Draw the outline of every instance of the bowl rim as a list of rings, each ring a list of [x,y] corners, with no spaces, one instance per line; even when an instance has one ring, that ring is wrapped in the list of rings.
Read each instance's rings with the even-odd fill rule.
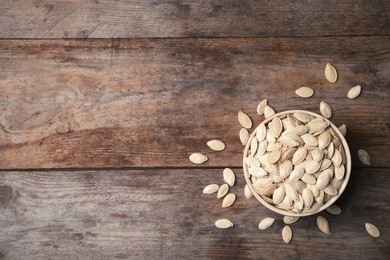
[[[343,193],[349,181],[350,176],[351,172],[351,156],[348,144],[345,138],[340,131],[330,120],[316,113],[310,111],[304,110],[287,110],[275,114],[269,117],[264,120],[254,129],[249,138],[246,144],[243,154],[243,166],[244,176],[247,184],[252,193],[256,199],[260,201],[262,205],[274,212],[283,215],[299,217],[307,216],[316,214],[324,210],[334,203]],[[297,112],[303,112],[315,117],[319,117],[326,121],[339,138],[343,146],[346,160],[346,166],[343,183],[339,190],[337,195],[332,197],[331,199],[321,206],[318,210],[314,212],[299,213],[293,213],[276,207],[265,201],[254,189],[251,181],[250,180],[250,175],[248,171],[248,167],[244,161],[247,156],[251,141],[255,137],[257,128],[262,124],[266,124],[270,122],[273,118],[282,116],[283,115],[296,113]]]

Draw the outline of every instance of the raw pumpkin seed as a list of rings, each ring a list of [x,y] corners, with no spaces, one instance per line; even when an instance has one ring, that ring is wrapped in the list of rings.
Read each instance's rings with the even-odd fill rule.
[[[284,223],[288,225],[291,224],[292,224],[299,220],[299,217],[295,216],[284,216],[283,221]]]
[[[341,208],[338,206],[334,204],[330,205],[327,209],[326,207],[326,211],[328,211],[330,213],[334,215],[339,215],[341,212]]]
[[[223,171],[223,177],[225,182],[231,186],[234,186],[235,182],[235,175],[233,171],[229,168],[225,168]]]
[[[284,242],[286,243],[290,243],[290,242],[292,238],[292,230],[289,226],[285,226],[282,231],[282,237]]]
[[[223,208],[229,207],[234,203],[236,199],[236,195],[233,193],[231,193],[227,195],[226,196],[223,200],[222,205]]]
[[[200,153],[194,153],[190,155],[189,159],[192,163],[197,164],[201,164],[207,161],[209,159],[206,156]]]
[[[370,157],[368,153],[364,150],[363,149],[359,149],[358,152],[358,157],[361,162],[367,165],[370,165]]]
[[[327,80],[331,83],[335,83],[337,80],[337,72],[334,66],[329,63],[326,64],[325,72],[325,76]]]
[[[220,219],[216,221],[215,224],[216,227],[219,228],[223,229],[233,227],[233,223],[230,220],[226,219]]]
[[[218,140],[214,140],[216,139],[212,140],[211,140],[207,142],[207,145],[213,150],[217,151],[221,151],[225,149],[225,145],[222,141]]]
[[[249,133],[247,129],[245,128],[241,128],[240,133],[239,131],[239,136],[240,140],[243,145],[247,145],[246,144],[248,141],[249,137]]]
[[[353,99],[359,96],[361,92],[361,86],[359,85],[356,86],[350,89],[347,95],[349,99]]]
[[[244,194],[247,199],[249,199],[253,197],[253,194],[250,189],[248,185],[246,183],[244,190]]]
[[[250,129],[252,126],[252,122],[250,118],[247,114],[242,111],[239,111],[238,114],[238,118],[239,122],[243,128]]]
[[[266,217],[268,218],[265,218],[260,222],[258,226],[260,230],[264,230],[270,227],[275,221],[275,219],[270,217]]]
[[[264,113],[265,108],[267,105],[267,99],[263,99],[259,104],[257,108],[257,112],[259,115],[263,115]]]
[[[206,194],[212,194],[218,191],[219,187],[217,184],[211,184],[207,185],[203,190],[203,193]]]
[[[328,118],[328,119],[332,117],[332,110],[329,104],[323,101],[321,101],[320,104],[320,111],[322,115],[326,118]]]
[[[330,234],[331,232],[328,220],[324,217],[322,216],[318,216],[317,219],[317,225],[320,230],[324,233],[326,234]]]
[[[275,114],[275,113],[274,109],[267,105],[268,106],[265,106],[264,110],[264,114],[265,118],[268,118]]]
[[[314,90],[312,88],[306,87],[302,87],[298,89],[294,92],[299,96],[305,98],[311,97],[314,94]]]
[[[228,193],[229,189],[229,186],[226,182],[225,184],[221,185],[218,190],[217,197],[219,199],[223,197]]]
[[[365,227],[367,232],[373,237],[375,237],[375,238],[380,236],[380,232],[378,228],[374,225],[370,223],[365,223]]]

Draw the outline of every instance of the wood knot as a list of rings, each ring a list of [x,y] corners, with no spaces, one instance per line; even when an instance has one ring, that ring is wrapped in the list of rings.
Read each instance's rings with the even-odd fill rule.
[[[0,186],[0,207],[7,205],[11,198],[12,192],[12,188],[8,186]]]

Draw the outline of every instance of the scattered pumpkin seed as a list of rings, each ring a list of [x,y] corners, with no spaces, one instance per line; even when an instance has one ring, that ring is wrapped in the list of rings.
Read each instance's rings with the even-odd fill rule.
[[[349,99],[353,99],[359,96],[361,92],[361,86],[359,85],[356,86],[350,89],[347,95]]]
[[[225,145],[222,141],[218,140],[214,140],[216,139],[212,140],[211,140],[207,142],[207,145],[213,150],[217,151],[221,151],[225,149]]]
[[[367,232],[373,237],[375,237],[375,238],[380,236],[380,232],[378,228],[374,225],[370,223],[365,223],[365,227]]]
[[[363,149],[359,149],[358,152],[358,157],[361,162],[367,165],[370,165],[370,157],[368,153],[364,150]]]
[[[226,219],[220,219],[216,221],[215,224],[216,227],[219,228],[223,229],[233,227],[233,223],[230,220]]]
[[[318,216],[317,219],[317,225],[321,232],[322,231],[324,233],[329,235],[331,232],[328,220],[324,217],[322,216]]]
[[[286,243],[290,243],[290,242],[292,238],[292,230],[289,226],[285,226],[282,231],[282,237],[284,242]]]
[[[217,197],[219,199],[223,197],[228,193],[229,189],[229,186],[226,182],[225,184],[221,185],[218,190]]]
[[[311,97],[314,93],[314,90],[312,88],[308,87],[302,87],[298,89],[294,92],[299,96],[305,98]]]
[[[223,177],[225,182],[231,186],[234,186],[235,182],[235,175],[232,169],[228,168],[225,168],[223,171]]]
[[[331,83],[335,83],[337,80],[337,72],[334,66],[329,63],[326,64],[325,72],[325,76],[327,80]]]
[[[217,184],[211,184],[207,185],[203,190],[203,193],[206,194],[212,194],[218,191],[219,187]]]
[[[275,222],[275,218],[268,217],[266,218],[265,218],[260,222],[258,226],[260,230],[263,230],[267,229]]]
[[[252,122],[250,118],[247,114],[242,111],[239,111],[238,114],[238,118],[239,122],[243,128],[250,129],[252,126]]]
[[[189,158],[190,161],[195,164],[201,164],[207,161],[209,159],[206,156],[200,153],[194,153],[190,155]]]
[[[223,209],[224,208],[230,207],[235,201],[236,199],[236,195],[233,193],[231,193],[227,195],[226,196],[223,200],[222,205]]]
[[[267,105],[267,99],[263,99],[259,104],[257,108],[257,112],[259,115],[263,115],[264,113],[265,108]]]

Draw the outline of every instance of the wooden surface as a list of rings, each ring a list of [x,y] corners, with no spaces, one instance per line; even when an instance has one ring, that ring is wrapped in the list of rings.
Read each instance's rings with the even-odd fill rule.
[[[389,141],[390,137],[390,5],[388,1],[305,1],[298,4],[290,1],[63,1],[0,1],[0,259],[325,259],[334,258],[357,259],[390,259]],[[332,232],[328,237],[317,229],[315,216],[306,217],[291,225],[294,235],[290,245],[281,240],[282,217],[271,212],[254,199],[248,200],[243,196],[242,146],[238,137],[240,128],[236,113],[242,109],[250,115],[256,126],[265,118],[256,114],[257,103],[266,97],[276,111],[304,109],[319,113],[319,101],[327,101],[333,108],[332,123],[348,125],[347,140],[350,146],[353,162],[351,181],[337,203],[343,210],[341,215],[333,216],[326,212],[319,213],[330,220]],[[222,172],[225,167],[233,167],[238,183],[230,190],[239,196],[233,207],[224,209],[214,195],[202,195],[203,187],[211,183],[223,184]],[[334,85],[326,81],[323,69],[329,61],[338,69],[339,79]],[[210,160],[202,165],[193,165],[187,158],[193,152],[204,152]],[[227,146],[223,152],[212,152],[205,143],[215,138],[223,140]],[[299,98],[293,92],[304,85],[315,89],[315,95],[308,99]],[[236,225],[227,231],[214,228],[215,220],[227,217]],[[364,229],[364,222],[376,224],[382,233],[379,238],[371,238]],[[276,217],[276,223],[267,231],[260,231],[257,226],[263,217]],[[371,156],[371,166],[364,166],[357,158],[357,149],[365,149]],[[362,86],[362,94],[355,101],[347,98],[347,91],[358,83]]]

